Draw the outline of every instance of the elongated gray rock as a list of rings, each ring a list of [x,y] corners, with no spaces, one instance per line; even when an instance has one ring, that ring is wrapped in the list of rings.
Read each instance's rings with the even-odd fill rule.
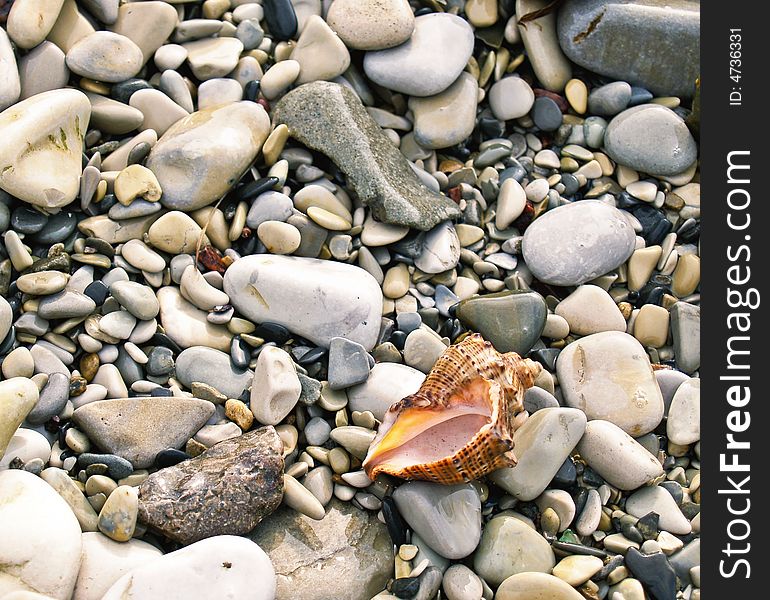
[[[277,509],[283,496],[283,444],[275,429],[267,426],[221,442],[194,458],[153,473],[139,487],[139,520],[168,537],[185,545],[208,537],[227,534],[238,535],[248,533],[265,517]]]
[[[699,74],[700,18],[700,2],[696,0],[582,0],[563,3],[557,18],[559,41],[563,51],[572,61],[594,72],[647,88],[656,95],[667,96],[691,97],[695,90],[695,81]]]
[[[340,336],[360,344],[368,351],[374,347],[379,330],[382,311],[382,293],[375,279],[364,270],[356,266],[309,258],[278,256],[265,254],[240,258],[227,269],[224,279],[224,290],[230,298],[233,306],[246,317],[258,323],[271,322],[282,324],[293,332],[327,348],[332,338]]]
[[[145,468],[152,465],[158,452],[170,448],[180,448],[205,424],[215,411],[214,405],[209,402],[193,398],[167,397],[141,397],[137,398],[114,399],[91,402],[75,410],[72,418],[76,425],[84,432],[102,449],[130,461],[135,468]]]
[[[365,205],[369,206],[377,220],[427,231],[442,221],[460,216],[459,208],[449,198],[431,191],[420,182],[406,159],[385,135],[366,110],[354,92],[339,84],[327,82],[313,82],[299,87],[285,95],[274,107],[273,116],[276,123],[284,123],[289,127],[290,135],[304,144],[327,155],[348,176],[348,182]]]

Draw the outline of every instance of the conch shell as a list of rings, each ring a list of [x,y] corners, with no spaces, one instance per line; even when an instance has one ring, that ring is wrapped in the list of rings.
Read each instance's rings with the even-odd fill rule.
[[[540,365],[513,352],[501,354],[478,334],[472,334],[447,349],[438,360],[417,393],[407,396],[389,408],[370,447],[362,467],[373,480],[380,472],[406,479],[417,479],[449,484],[471,481],[498,469],[515,465],[512,435],[516,428],[515,416],[523,411],[523,396],[541,370]]]

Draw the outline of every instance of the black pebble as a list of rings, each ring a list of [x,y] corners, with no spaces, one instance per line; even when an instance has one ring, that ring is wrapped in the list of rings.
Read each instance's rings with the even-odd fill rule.
[[[398,547],[406,543],[406,526],[395,505],[395,501],[389,496],[382,500],[382,509],[383,515],[388,532],[394,545]]]
[[[666,556],[661,552],[645,555],[633,547],[628,549],[625,559],[625,564],[634,575],[644,586],[653,600],[676,600],[676,575]]]
[[[575,504],[576,510],[575,514],[580,515],[585,507],[588,497],[588,492],[589,492],[587,488],[580,487],[573,495],[573,499]]]
[[[654,512],[650,512],[638,520],[636,527],[643,536],[645,540],[657,539],[659,532],[659,515]]]
[[[86,287],[84,291],[84,294],[89,297],[95,302],[97,306],[101,306],[106,299],[109,293],[109,289],[101,280],[95,280]]]
[[[597,488],[605,483],[604,479],[597,473],[594,470],[587,466],[583,471],[582,480],[584,484]]]
[[[159,387],[151,390],[150,395],[152,397],[171,397],[174,395],[170,389]]]
[[[238,201],[251,199],[266,191],[271,189],[278,183],[279,179],[276,177],[264,177],[257,180],[236,188],[233,193],[234,199]]]
[[[275,323],[269,322],[260,323],[251,335],[261,338],[269,342],[273,342],[278,345],[282,345],[292,338],[291,332],[285,326]]]
[[[571,458],[568,457],[559,469],[555,475],[552,482],[557,487],[563,489],[573,486],[576,482],[577,475],[575,465]]]
[[[419,591],[420,585],[420,581],[418,577],[403,577],[394,580],[391,589],[391,591],[396,597],[404,599],[410,599],[415,597]]]
[[[162,451],[157,454],[155,460],[155,465],[161,468],[173,466],[192,457],[183,451],[171,448]]]
[[[542,364],[547,370],[552,372],[555,371],[556,361],[560,353],[560,349],[556,348],[541,348],[543,349],[534,350],[529,353],[528,357]]]
[[[297,32],[298,24],[297,17],[293,6],[290,0],[266,0],[263,4],[264,12],[264,16],[271,34],[274,39],[284,41],[289,40],[295,36]]]
[[[134,92],[143,89],[152,89],[152,86],[145,80],[136,78],[132,78],[116,84],[112,85],[110,94],[114,100],[128,104],[129,101]]]
[[[394,331],[390,338],[390,342],[394,344],[398,350],[403,350],[405,342],[407,335],[404,331]]]
[[[46,224],[48,220],[47,216],[26,206],[19,206],[12,212],[10,221],[12,229],[20,233],[29,234],[33,234],[39,232]]]
[[[301,365],[305,366],[321,360],[326,356],[327,352],[325,348],[319,346],[311,349],[307,352],[301,356],[297,362]]]
[[[244,89],[244,99],[249,101],[256,102],[258,98],[260,89],[260,83],[256,80],[252,80],[247,83]]]

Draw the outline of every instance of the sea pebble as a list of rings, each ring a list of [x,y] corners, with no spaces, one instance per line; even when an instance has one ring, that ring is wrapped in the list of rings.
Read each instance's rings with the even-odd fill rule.
[[[392,90],[413,96],[430,96],[443,91],[457,79],[471,55],[473,50],[473,33],[469,24],[458,16],[445,13],[433,13],[415,18],[413,33],[408,41],[394,48],[368,52],[364,58],[364,69],[368,77],[375,83]]]
[[[559,355],[556,367],[561,388],[566,404],[584,411],[589,420],[600,419],[612,422],[631,435],[638,437],[653,430],[662,420],[664,408],[662,395],[655,379],[647,354],[636,339],[624,332],[608,331],[587,336],[568,345]]]
[[[255,600],[272,600],[275,596],[276,583],[274,570],[268,557],[257,544],[243,537],[222,535],[205,539],[133,568],[115,582],[103,596],[103,600],[140,600],[154,593],[169,597],[175,595],[216,597],[226,591],[234,597],[249,597]]]
[[[294,364],[289,354],[277,347],[267,346],[260,352],[255,369],[251,392],[250,407],[256,420],[263,424],[270,425],[276,425],[293,409],[299,399],[301,392],[301,387]]]
[[[425,378],[425,374],[407,365],[385,362],[387,363],[377,363],[371,370],[366,381],[347,390],[347,394],[350,410],[363,412],[370,411],[377,420],[382,420],[387,410],[392,404],[409,395],[417,392]]]
[[[348,47],[360,50],[380,50],[400,45],[408,40],[414,30],[415,19],[411,8],[406,0],[337,0],[328,9],[326,20],[331,28]]]

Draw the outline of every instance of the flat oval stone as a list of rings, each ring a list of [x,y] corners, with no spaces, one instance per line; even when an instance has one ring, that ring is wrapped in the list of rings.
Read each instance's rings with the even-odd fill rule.
[[[651,486],[640,489],[628,498],[626,504],[626,511],[631,515],[640,518],[651,512],[656,512],[660,516],[659,523],[660,529],[678,535],[686,535],[692,532],[691,523],[684,515],[671,494],[660,486]]]
[[[46,208],[57,208],[68,204],[74,200],[79,191],[79,181],[82,169],[81,161],[82,143],[89,120],[91,108],[87,97],[82,92],[72,89],[60,89],[42,93],[17,103],[0,113],[0,129],[3,133],[3,143],[0,149],[0,188],[25,202]]]
[[[271,600],[275,597],[276,583],[275,572],[268,557],[257,544],[243,537],[226,535],[220,535],[202,540],[132,569],[112,585],[103,597],[103,600],[142,600],[156,594],[165,597],[180,595],[187,597],[216,597],[226,590],[235,597],[257,600]]]
[[[597,419],[588,422],[585,432],[576,449],[592,469],[610,484],[622,490],[633,490],[663,474],[662,466],[654,456],[624,431],[611,422]]]
[[[541,494],[580,440],[586,427],[586,417],[581,411],[571,408],[560,408],[544,408],[534,413],[514,433],[514,453],[518,461],[516,467],[499,469],[491,474],[491,479],[500,487],[520,500],[525,501],[533,500]]]
[[[492,586],[498,586],[509,577],[521,573],[549,573],[556,563],[554,554],[549,543],[532,527],[512,516],[499,516],[488,522],[485,528],[479,545],[474,555],[474,571]]]
[[[684,121],[670,109],[654,104],[646,104],[626,109],[611,120],[606,129],[604,139],[604,146],[608,155],[617,162],[632,169],[653,175],[662,176],[675,175],[684,171],[694,163],[697,157],[697,145]]]
[[[475,550],[481,536],[481,506],[478,494],[470,484],[461,484],[448,486],[430,482],[416,481],[406,483],[397,488],[393,497],[400,513],[410,526],[432,549],[445,558],[458,559],[467,556]]]
[[[360,50],[379,50],[397,46],[407,41],[414,30],[415,19],[411,8],[406,0],[338,0],[329,7],[326,19],[329,25],[348,47]]]
[[[632,3],[602,0],[589,0],[578,3],[570,3],[560,8],[557,19],[559,42],[564,52],[572,61],[593,72],[615,79],[621,79],[646,88],[658,96],[692,97],[695,91],[695,82],[699,74],[700,24],[699,3],[685,0],[661,3],[654,0],[636,0]],[[592,23],[601,25],[592,27]]]
[[[160,309],[160,319],[168,337],[184,349],[193,346],[207,346],[225,352],[229,352],[232,335],[224,325],[216,325],[209,322],[206,317],[207,313],[199,309],[182,297],[177,287],[168,286],[160,289],[157,293]]]
[[[493,344],[499,352],[515,352],[524,356],[539,339],[545,325],[548,309],[542,296],[534,291],[504,291],[467,299],[460,302],[456,310],[457,317],[468,328],[479,333]]]
[[[155,319],[159,312],[159,304],[157,298],[151,287],[132,281],[115,281],[109,287],[109,292],[124,308],[138,319],[145,320]]]
[[[183,44],[188,53],[187,61],[195,77],[202,81],[214,78],[223,77],[229,74],[237,65],[240,55],[243,50],[243,45],[241,41],[233,37],[220,37],[218,38],[208,38],[194,41]]]
[[[503,78],[492,85],[489,91],[489,101],[491,109],[496,119],[504,121],[518,118],[528,114],[534,103],[535,98],[533,90],[525,80],[517,76]]]
[[[259,255],[240,258],[227,269],[224,279],[224,289],[237,311],[258,324],[267,321],[280,324],[315,343],[327,347],[333,337],[340,336],[361,344],[368,351],[374,347],[379,330],[382,307],[382,293],[379,285],[369,273],[356,266],[308,258]]]
[[[554,285],[567,286],[578,285],[596,278],[616,268],[625,262],[634,251],[636,236],[629,222],[619,210],[600,201],[584,200],[551,209],[533,221],[526,231],[522,243],[522,252],[527,265],[538,280]]]
[[[218,199],[232,187],[254,160],[270,130],[270,121],[264,109],[256,103],[244,101],[210,108],[195,112],[169,128],[153,147],[146,161],[146,166],[154,172],[163,191],[161,202],[167,208],[190,211],[203,207]]]
[[[430,149],[445,148],[461,142],[470,136],[475,126],[478,91],[478,85],[474,77],[468,73],[461,73],[457,80],[445,90],[433,96],[425,98],[411,97],[408,104],[414,115],[414,131],[415,139],[420,146]]]
[[[463,70],[473,52],[474,40],[473,32],[468,22],[458,16],[445,13],[433,13],[415,18],[414,32],[406,42],[395,48],[370,52],[364,56],[364,69],[368,77],[375,83],[392,90],[413,96],[431,96],[444,90],[454,82]]]
[[[97,31],[80,40],[71,47],[66,55],[66,64],[73,73],[99,81],[114,83],[124,81],[136,75],[139,71],[143,63],[142,50],[128,38],[122,35],[107,31]]]
[[[560,385],[566,404],[584,411],[589,420],[600,419],[612,422],[632,436],[638,437],[651,431],[662,421],[664,408],[663,399],[646,353],[638,340],[625,333],[612,331],[589,335],[569,344],[559,355],[556,368]]]
[[[10,13],[8,13],[8,7],[4,7],[7,18],[6,26],[8,35],[19,48],[26,49],[34,48],[44,40],[54,26],[64,3],[64,0],[51,0],[45,1],[23,0],[10,7]]]
[[[182,384],[190,388],[193,382],[205,383],[213,387],[230,398],[239,398],[247,388],[251,385],[254,375],[253,371],[239,369],[234,367],[228,354],[214,349],[201,346],[193,346],[182,351],[176,359],[176,376]]]

